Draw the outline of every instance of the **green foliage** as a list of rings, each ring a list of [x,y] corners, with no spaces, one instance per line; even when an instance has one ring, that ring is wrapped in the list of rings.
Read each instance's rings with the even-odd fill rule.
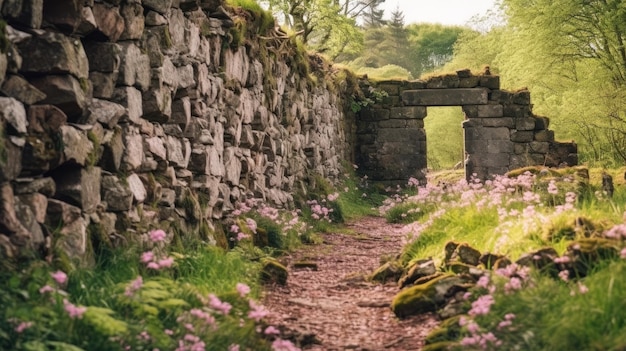
[[[428,116],[424,119],[427,138],[427,154],[428,168],[434,170],[451,169],[458,163],[464,161],[463,129],[461,124],[464,118],[462,111],[459,107],[428,107]]]

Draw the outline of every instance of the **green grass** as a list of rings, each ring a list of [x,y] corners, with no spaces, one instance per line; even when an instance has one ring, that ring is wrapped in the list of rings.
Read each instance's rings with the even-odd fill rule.
[[[460,107],[428,107],[428,115],[424,120],[427,139],[427,156],[428,168],[434,170],[452,169],[457,163],[464,160],[463,149],[463,129],[461,124],[464,118]]]

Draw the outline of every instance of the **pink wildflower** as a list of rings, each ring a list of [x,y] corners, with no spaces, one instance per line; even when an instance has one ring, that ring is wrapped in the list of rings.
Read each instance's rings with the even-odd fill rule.
[[[262,319],[269,314],[269,312],[265,307],[261,305],[257,305],[253,300],[249,300],[249,305],[251,309],[248,314],[248,318],[252,319],[258,322]]]
[[[234,233],[238,233],[240,229],[238,225],[234,224],[230,226],[230,232]]]
[[[218,297],[213,294],[209,294],[209,306],[220,313],[224,315],[228,314],[232,307],[229,303],[225,302],[222,302]]]
[[[14,330],[19,334],[20,334],[33,325],[33,322],[22,322],[17,326],[16,326]]]
[[[626,248],[623,248],[620,253],[620,257],[623,259],[626,259]]]
[[[154,253],[151,251],[145,251],[141,256],[140,260],[142,263],[146,263],[151,262],[154,258]]]
[[[493,296],[489,295],[482,295],[477,300],[472,303],[472,307],[468,313],[469,315],[473,316],[480,315],[484,315],[489,313],[491,305],[495,303]]]
[[[564,281],[568,281],[569,279],[569,271],[565,270],[563,270],[558,273],[559,278],[563,280]]]
[[[505,284],[504,288],[506,293],[509,293],[516,290],[520,290],[522,287],[522,280],[517,277],[513,277]]]
[[[589,288],[583,284],[582,283],[578,283],[579,293],[582,294],[586,294],[589,290]]]
[[[250,293],[251,290],[249,286],[245,284],[241,283],[237,283],[236,285],[236,289],[241,297],[245,297],[246,295]]]
[[[482,275],[484,276],[481,276],[476,284],[477,287],[479,287],[487,289],[489,284],[490,278],[486,275]]]
[[[237,234],[237,241],[239,241],[249,238],[250,236],[242,232],[241,232]]]
[[[554,259],[554,262],[558,264],[565,263],[569,263],[571,261],[569,256],[562,256]]]
[[[87,308],[82,306],[77,306],[69,302],[68,300],[64,299],[63,301],[65,310],[69,315],[69,317],[73,319],[78,318],[82,318],[82,315],[86,312]]]
[[[249,229],[254,233],[256,233],[257,229],[257,225],[256,221],[250,218],[247,218],[246,221],[246,223]]]
[[[170,336],[174,334],[174,331],[170,329],[165,329],[164,332],[166,335],[170,335]]]
[[[228,347],[228,351],[240,351],[240,345],[236,344],[232,344]]]
[[[142,276],[139,276],[134,280],[126,287],[125,291],[125,295],[129,297],[133,296],[135,292],[139,290],[142,286],[143,285],[143,281]]]
[[[512,321],[510,320],[505,320],[498,323],[497,329],[502,329],[512,325]]]
[[[150,262],[147,264],[147,268],[150,269],[159,270],[160,268],[159,264],[156,262]]]
[[[300,351],[300,349],[295,346],[292,342],[288,341],[289,340],[276,339],[272,344],[272,350],[275,351]]]
[[[472,321],[467,324],[467,329],[470,333],[474,334],[478,332],[480,329],[479,325],[476,322]]]
[[[162,230],[160,229],[156,229],[158,230],[154,230],[149,233],[150,240],[153,242],[157,242],[164,241],[166,237],[166,233]]]
[[[48,292],[52,292],[56,290],[47,284],[39,289],[39,293],[42,294],[44,294]]]
[[[279,335],[280,333],[280,331],[276,328],[273,326],[269,326],[264,330],[264,334],[267,335]]]
[[[158,264],[159,268],[168,268],[172,266],[174,261],[173,257],[168,257],[158,261]]]
[[[51,273],[50,274],[55,281],[59,284],[61,285],[65,283],[67,280],[67,274],[62,271],[58,270],[57,272]]]

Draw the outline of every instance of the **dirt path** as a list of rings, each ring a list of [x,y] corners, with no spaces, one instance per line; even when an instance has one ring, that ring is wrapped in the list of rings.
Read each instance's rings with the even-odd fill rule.
[[[381,256],[396,255],[401,247],[402,235],[399,230],[402,226],[387,224],[384,219],[371,217],[347,225],[357,234],[323,234],[324,244],[307,246],[285,258],[289,271],[287,287],[273,286],[267,288],[265,304],[272,313],[269,322],[280,327],[287,336],[291,334],[301,341],[302,350],[421,350],[425,335],[438,323],[433,315],[425,315],[399,321],[390,310],[389,303],[399,290],[395,284],[380,285],[367,282],[363,277],[379,267]],[[296,264],[308,261],[314,267],[301,267]]]

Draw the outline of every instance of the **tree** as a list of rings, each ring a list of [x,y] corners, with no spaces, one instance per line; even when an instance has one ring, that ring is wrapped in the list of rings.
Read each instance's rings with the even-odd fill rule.
[[[445,26],[438,24],[412,24],[407,27],[410,45],[410,63],[409,68],[414,76],[419,76],[424,73],[433,71],[442,67],[452,59],[454,55],[454,46],[460,36],[467,33],[471,32],[469,29],[455,26]]]
[[[357,20],[364,18],[374,21],[377,15],[382,16],[377,7],[385,0],[264,0],[277,17],[300,36],[305,44],[318,51],[326,54],[332,59],[336,59],[338,55],[359,52],[363,44],[363,35],[357,25]]]

